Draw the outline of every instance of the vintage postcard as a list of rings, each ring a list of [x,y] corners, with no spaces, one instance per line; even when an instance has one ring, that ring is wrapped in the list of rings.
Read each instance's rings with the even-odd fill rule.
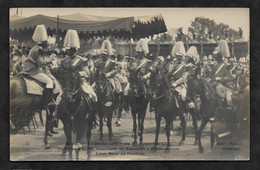
[[[102,161],[185,160],[221,160],[244,161],[250,160],[250,103],[249,98],[250,88],[250,23],[249,8],[10,8],[9,42],[10,96],[10,161]]]

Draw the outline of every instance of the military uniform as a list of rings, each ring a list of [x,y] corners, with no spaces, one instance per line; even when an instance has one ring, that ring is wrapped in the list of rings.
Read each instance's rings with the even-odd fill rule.
[[[229,86],[229,84],[232,80],[233,82],[233,78],[229,71],[228,72],[227,64],[223,62],[220,62],[213,66],[212,74],[211,76],[211,80],[210,82],[211,84],[216,86],[216,91],[219,96],[224,99],[225,98],[229,106],[233,106],[232,100],[231,95],[232,97],[232,91]]]
[[[86,63],[86,59],[80,56],[80,55],[75,54],[71,57],[67,56],[66,57],[63,62],[63,65],[67,65],[64,67],[70,68],[74,70],[78,71],[79,74],[81,78],[81,82],[80,86],[83,91],[84,92],[88,94],[92,102],[97,102],[97,96],[92,87],[89,83],[90,73],[90,69],[89,71],[88,66]]]
[[[144,90],[145,95],[148,95],[148,91],[147,87],[149,86],[149,82],[148,78],[150,77],[151,73],[149,69],[149,68],[151,65],[152,64],[151,61],[143,57],[140,61],[140,59],[136,59],[132,65],[133,66],[129,67],[131,82],[133,81],[141,84]]]

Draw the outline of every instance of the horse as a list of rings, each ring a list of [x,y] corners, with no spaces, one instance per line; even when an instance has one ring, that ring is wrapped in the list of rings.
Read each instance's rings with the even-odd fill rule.
[[[165,131],[166,129],[167,143],[165,150],[165,152],[170,152],[170,131],[171,125],[174,119],[178,116],[180,116],[182,121],[184,121],[184,117],[180,114],[180,110],[177,106],[177,98],[176,98],[174,93],[177,93],[170,87],[168,78],[165,74],[165,70],[159,65],[155,64],[153,68],[152,69],[153,71],[150,78],[151,82],[152,83],[150,87],[151,90],[150,95],[151,93],[150,98],[151,102],[153,102],[155,113],[156,128],[155,135],[155,140],[154,145],[151,149],[155,151],[157,148],[160,129],[160,127],[162,116],[165,120],[166,122]]]
[[[130,82],[130,89],[128,97],[128,101],[130,106],[133,122],[133,134],[134,140],[133,145],[137,145],[137,129],[138,127],[138,131],[139,141],[140,139],[139,145],[142,145],[143,139],[144,121],[146,114],[146,110],[149,100],[147,96],[145,96],[144,89],[142,82],[137,79],[136,80],[136,75],[133,75],[133,73],[130,73],[129,84]],[[136,123],[136,118],[138,119]],[[138,125],[137,123],[138,121]]]
[[[101,69],[97,69],[94,74],[94,85],[98,100],[97,104],[96,105],[96,110],[98,114],[99,118],[99,127],[100,137],[100,141],[103,141],[103,120],[106,116],[107,120],[107,123],[109,140],[112,141],[113,134],[112,131],[112,119],[113,113],[116,109],[115,94],[114,94],[112,85],[108,80],[106,77],[105,73],[103,73]]]
[[[81,141],[86,133],[87,145],[87,151],[88,159],[90,159],[91,155],[90,141],[93,124],[95,117],[95,115],[92,109],[92,105],[89,98],[82,90],[80,85],[81,79],[77,71],[66,69],[60,68],[58,71],[57,78],[61,84],[63,93],[61,97],[60,105],[58,106],[57,113],[58,118],[62,121],[64,130],[66,137],[66,142],[61,155],[64,160],[68,150],[69,152],[69,159],[72,160],[72,152],[74,148],[76,151],[76,160],[79,160],[79,153],[82,146]],[[76,136],[76,145],[72,145],[72,131]]]
[[[201,153],[205,152],[201,142],[201,138],[202,132],[207,124],[209,122],[213,122],[209,120],[214,117],[217,108],[218,102],[217,98],[216,93],[213,87],[211,87],[208,81],[202,76],[200,76],[200,68],[198,65],[194,65],[189,71],[189,73],[187,79],[187,102],[188,112],[191,114],[194,128],[195,132],[195,138],[194,145],[198,144],[199,148],[199,152]],[[214,135],[213,130],[213,126],[211,126],[211,148],[213,147],[212,142]],[[197,120],[201,118],[201,124],[198,130]]]
[[[10,79],[10,118],[11,132],[12,132],[16,133],[19,129],[24,128],[25,125],[27,125],[30,131],[29,124],[30,122],[34,116],[34,112],[40,110],[44,109],[46,108],[45,103],[46,100],[50,101],[51,99],[46,99],[46,96],[44,92],[43,95],[36,95],[27,93],[26,84],[24,78],[24,77],[28,77],[25,75],[15,75],[17,76],[12,76]],[[42,120],[41,113],[40,115],[40,119]]]
[[[217,108],[212,126],[211,145],[211,149],[214,145],[214,141],[221,141],[222,138],[225,138],[225,141],[230,140],[232,141],[237,140],[241,140],[238,138],[248,137],[249,123],[249,116],[250,110],[249,95],[250,91],[249,86],[249,73],[242,69],[240,73],[239,71],[237,74],[234,82],[235,86],[235,90],[232,96],[232,100],[234,105],[235,105],[235,109],[231,111],[226,108],[226,101],[222,99],[223,100],[219,99],[219,104]]]

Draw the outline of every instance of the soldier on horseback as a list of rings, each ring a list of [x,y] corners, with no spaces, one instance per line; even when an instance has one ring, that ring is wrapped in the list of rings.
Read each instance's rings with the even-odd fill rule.
[[[116,63],[115,59],[114,50],[110,41],[108,39],[103,41],[100,51],[101,53],[99,58],[95,63],[96,68],[100,70],[103,74],[104,73],[108,81],[109,81],[113,88],[113,90],[116,94],[120,94],[122,92],[122,88],[120,83],[118,79],[117,80],[116,75],[120,70],[120,66]],[[105,105],[107,106],[111,106],[112,105],[112,101],[106,101]],[[110,100],[109,98],[108,100]]]
[[[149,68],[151,65],[151,61],[144,57],[149,53],[149,50],[148,45],[145,39],[140,39],[137,44],[136,49],[137,57],[135,61],[129,65],[130,76],[131,82],[134,81],[139,81],[134,83],[136,83],[140,85],[145,96],[148,97],[148,92],[149,78],[151,74]],[[129,85],[133,85],[133,83],[132,83]],[[132,88],[131,86],[130,88]]]
[[[228,57],[230,56],[228,46],[226,41],[225,40],[221,40],[219,46],[220,48],[219,48],[213,52],[214,56],[214,60],[215,59],[217,63],[213,66],[213,68],[211,76],[210,84],[216,88],[216,91],[220,98],[221,97],[222,99],[226,99],[227,105],[227,109],[232,110],[233,110],[235,106],[233,105],[232,98],[232,90],[229,85],[232,80],[234,79],[231,74],[229,70],[228,72],[228,67],[226,63],[223,61],[223,57]]]
[[[90,72],[87,65],[86,64],[87,59],[86,59],[78,54],[77,52],[80,47],[80,44],[78,36],[76,30],[68,30],[64,39],[64,47],[66,50],[66,54],[64,59],[62,59],[62,65],[63,69],[72,70],[70,71],[75,71],[78,73],[77,77],[79,74],[81,80],[80,84],[81,90],[86,94],[82,96],[84,97],[86,102],[88,102],[87,97],[88,95],[90,99],[90,100],[95,103],[97,102],[97,96],[92,87],[89,83],[88,81],[90,76]],[[54,120],[58,121],[57,120],[59,116],[57,110],[60,103],[61,98],[58,99],[56,103],[56,107],[55,111]]]
[[[48,57],[44,56],[44,52],[47,48],[47,33],[46,29],[44,25],[37,25],[32,38],[37,44],[30,51],[27,59],[24,63],[24,68],[23,66],[22,74],[25,74],[32,78],[33,78],[45,84],[46,84],[45,95],[45,104],[43,105],[47,106],[50,102],[52,98],[53,94],[52,90],[59,89],[59,83],[55,83],[56,88],[54,89],[54,85],[55,79],[51,74],[52,77],[51,77],[45,73],[42,69],[43,66],[48,64],[52,62],[54,60],[52,56]],[[56,90],[57,94],[59,91],[57,92]]]
[[[183,42],[180,41],[176,43],[172,50],[172,56],[175,57],[176,62],[175,63],[172,70],[169,74],[169,80],[170,80],[172,85],[178,93],[179,94],[177,98],[179,99],[175,101],[177,102],[178,101],[177,105],[179,108],[180,103],[180,99],[183,101],[185,101],[186,95],[186,88],[184,82],[186,81],[180,82],[180,81],[181,78],[184,73],[185,69],[185,63],[183,62],[183,58],[186,52],[184,47]],[[179,81],[177,81],[178,79]],[[177,87],[178,85],[178,89]]]

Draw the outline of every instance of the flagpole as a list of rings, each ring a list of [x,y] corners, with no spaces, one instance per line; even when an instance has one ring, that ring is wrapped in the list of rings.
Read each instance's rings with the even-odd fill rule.
[[[57,22],[56,35],[56,40],[57,46],[59,49],[59,36],[58,32],[59,28],[59,15],[57,15]]]

